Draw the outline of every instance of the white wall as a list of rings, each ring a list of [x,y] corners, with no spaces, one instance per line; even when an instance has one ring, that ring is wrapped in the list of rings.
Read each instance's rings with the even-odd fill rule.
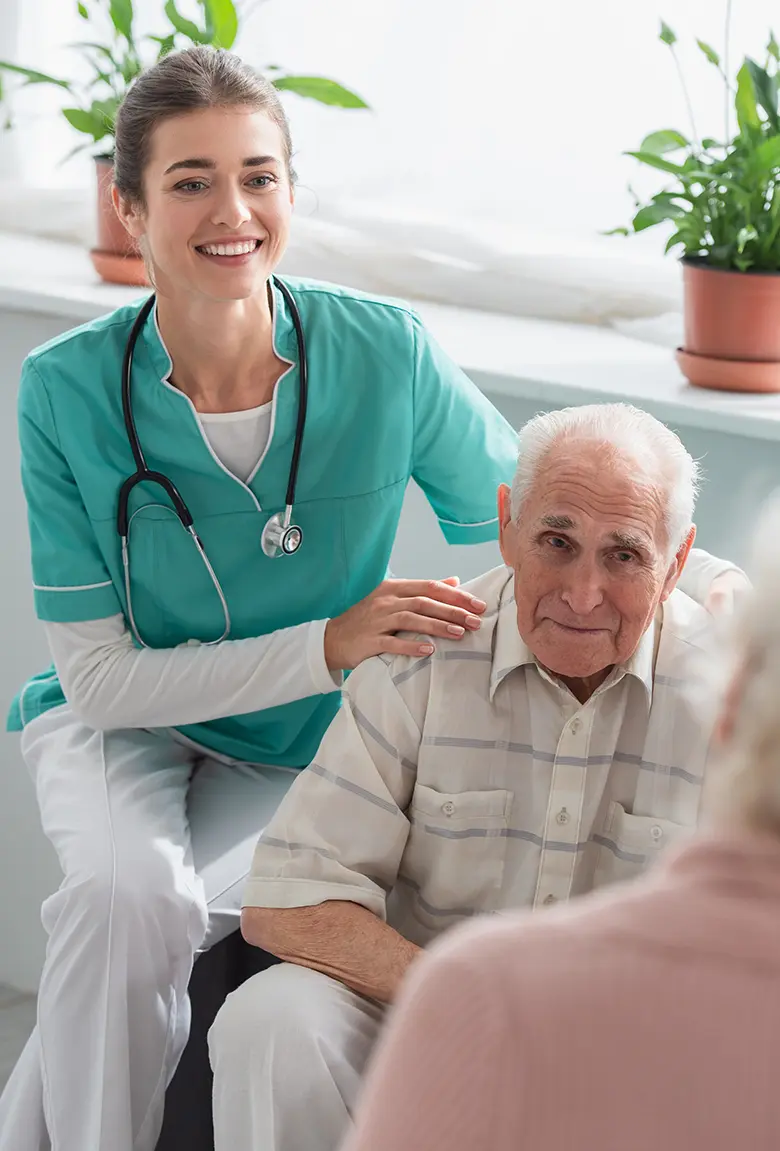
[[[20,485],[16,428],[16,401],[19,370],[24,356],[34,346],[68,326],[46,317],[0,311],[0,493],[0,540],[0,719],[4,720],[6,708],[26,677],[50,663],[43,635],[34,617],[28,554],[26,517]],[[32,785],[19,754],[19,736],[0,731],[0,980],[25,989],[36,987],[43,954],[43,934],[39,918],[40,902],[57,885],[59,872],[54,852],[40,831]]]

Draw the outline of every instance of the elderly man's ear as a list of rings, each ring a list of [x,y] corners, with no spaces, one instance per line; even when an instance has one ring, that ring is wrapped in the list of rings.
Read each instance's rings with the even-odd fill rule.
[[[511,513],[511,490],[505,483],[499,486],[497,495],[499,528],[499,540],[502,557],[506,565],[514,570],[516,564],[517,544],[517,528]]]
[[[683,570],[696,536],[696,528],[692,525],[687,536],[677,552],[669,568],[661,597],[661,603],[667,599],[676,586]]]

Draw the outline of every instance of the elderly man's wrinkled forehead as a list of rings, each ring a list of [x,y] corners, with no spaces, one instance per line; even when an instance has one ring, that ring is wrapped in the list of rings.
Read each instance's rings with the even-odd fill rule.
[[[663,476],[658,475],[658,461],[645,453],[590,440],[564,437],[554,445],[540,462],[520,516],[521,520],[566,519],[568,529],[596,522],[616,529],[622,525],[626,533],[642,539],[647,547],[665,548],[666,544],[666,490]]]

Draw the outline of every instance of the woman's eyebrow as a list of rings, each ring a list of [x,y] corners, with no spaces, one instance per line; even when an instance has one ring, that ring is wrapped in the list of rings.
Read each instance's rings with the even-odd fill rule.
[[[166,175],[178,170],[187,169],[200,169],[215,170],[218,164],[212,159],[201,157],[195,157],[174,162],[163,172]],[[262,166],[269,163],[278,163],[277,157],[269,155],[262,155],[247,158],[243,160],[242,166],[246,168]]]

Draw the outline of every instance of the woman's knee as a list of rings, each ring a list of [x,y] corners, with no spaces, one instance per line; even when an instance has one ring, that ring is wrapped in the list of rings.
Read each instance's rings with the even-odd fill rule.
[[[149,843],[118,850],[114,844],[103,850],[94,842],[88,844],[70,873],[66,875],[60,891],[50,901],[56,914],[68,908],[83,921],[99,928],[111,921],[114,930],[123,926],[130,931],[154,924],[165,936],[183,931],[193,936],[194,947],[199,946],[206,929],[207,911],[201,886],[192,869],[183,864],[178,868],[173,861],[170,845]]]

